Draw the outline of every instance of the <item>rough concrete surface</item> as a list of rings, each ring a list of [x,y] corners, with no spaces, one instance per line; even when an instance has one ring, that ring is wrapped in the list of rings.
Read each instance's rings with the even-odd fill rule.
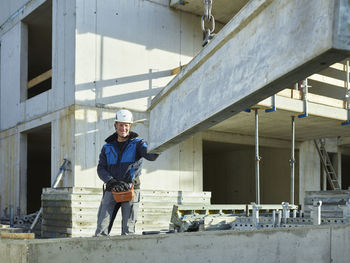
[[[53,239],[43,240],[25,240],[21,241],[1,240],[0,245],[1,262],[34,262],[38,263],[45,262],[110,262],[114,261],[123,262],[230,262],[238,261],[243,262],[347,262],[350,257],[350,224],[339,226],[305,227],[296,228],[247,231],[214,231],[142,236],[122,236],[91,238]]]
[[[165,87],[152,101],[150,116],[150,150],[154,152],[160,152],[194,134],[207,129],[216,124],[246,109],[262,100],[308,76],[348,56],[350,48],[348,44],[348,30],[344,25],[348,24],[347,18],[342,14],[349,14],[349,3],[345,1],[300,1],[296,0],[284,1],[267,1],[250,1],[187,66],[184,70]],[[168,125],[175,122],[177,125]]]

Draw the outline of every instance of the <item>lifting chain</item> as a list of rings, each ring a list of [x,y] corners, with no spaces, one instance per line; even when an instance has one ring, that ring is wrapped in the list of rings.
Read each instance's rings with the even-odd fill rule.
[[[212,7],[212,0],[203,0],[204,4],[204,14],[201,18],[201,28],[204,34],[202,45],[203,47],[210,42],[210,41],[214,36],[213,31],[214,33],[215,27],[215,21],[214,17],[211,13]],[[208,27],[205,26],[208,25]]]

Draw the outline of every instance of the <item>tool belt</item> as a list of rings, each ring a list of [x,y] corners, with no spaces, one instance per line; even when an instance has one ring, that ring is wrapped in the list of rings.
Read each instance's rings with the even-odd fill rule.
[[[131,189],[127,191],[121,192],[117,192],[116,193],[115,188],[112,192],[114,199],[117,202],[128,202],[133,200],[135,195],[134,190],[134,186],[132,185]]]

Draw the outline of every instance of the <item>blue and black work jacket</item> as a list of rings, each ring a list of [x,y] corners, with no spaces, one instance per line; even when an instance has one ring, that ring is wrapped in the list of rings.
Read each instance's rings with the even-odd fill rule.
[[[131,131],[129,138],[123,146],[123,149],[119,149],[117,141],[118,135],[115,133],[108,137],[105,141],[106,143],[103,147],[99,156],[99,163],[97,167],[97,172],[100,179],[106,183],[113,178],[119,181],[123,181],[129,183],[133,183],[135,189],[139,189],[140,182],[139,178],[142,168],[142,157],[153,162],[158,156],[158,154],[151,154],[147,153],[147,143],[142,139],[137,136],[139,135]]]

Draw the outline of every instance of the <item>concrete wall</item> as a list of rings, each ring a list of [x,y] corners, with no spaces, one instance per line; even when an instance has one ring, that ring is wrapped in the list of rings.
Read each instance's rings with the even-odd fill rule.
[[[0,252],[4,262],[20,263],[65,262],[111,262],[115,261],[128,262],[180,262],[253,262],[331,262],[344,263],[349,261],[350,255],[350,224],[339,226],[304,227],[297,228],[248,231],[214,231],[145,236],[124,236],[93,238],[81,238],[38,240],[23,240],[17,241],[4,239],[0,240]]]
[[[187,63],[200,51],[202,36],[199,17],[186,13],[170,9],[167,1],[142,1],[138,0],[126,1],[98,1],[94,0],[84,1],[76,0],[76,25],[75,82],[76,86],[75,103],[79,106],[76,112],[75,159],[75,186],[97,187],[102,183],[96,175],[96,168],[98,157],[105,138],[114,132],[113,121],[117,107],[127,108],[133,111],[136,119],[148,119],[147,109],[153,96],[173,78],[170,73],[172,69]],[[195,136],[163,153],[156,162],[145,161],[142,179],[142,187],[146,189],[189,190],[201,191],[202,187],[202,164],[201,141],[200,136]],[[142,137],[148,140],[148,121],[134,125],[133,129]]]
[[[255,191],[255,151],[254,146],[242,146],[238,145],[235,151],[216,153],[208,155],[204,154],[204,190],[208,191],[212,191],[212,203],[225,203],[230,204],[255,202],[256,198]],[[282,202],[290,202],[290,167],[289,163],[290,155],[290,150],[286,149],[266,147],[260,147],[259,153],[261,157],[260,168],[260,197],[261,203],[270,204],[278,204]],[[295,188],[296,192],[296,198],[295,203],[298,204],[298,158],[296,158]]]
[[[76,7],[76,90],[75,99],[77,104],[92,105],[104,105],[127,108],[141,111],[145,111],[150,105],[150,100],[174,77],[170,75],[170,70],[177,67],[188,63],[201,49],[202,32],[200,26],[200,18],[194,15],[170,9],[168,5],[161,4],[157,1],[142,1],[138,0],[124,1],[118,1],[76,0]]]
[[[74,36],[75,30],[74,1],[61,1],[53,0],[53,23],[52,38],[53,42],[52,55],[52,65],[53,69],[52,78],[52,89],[49,90],[27,100],[25,94],[27,79],[27,33],[26,25],[19,21],[6,31],[1,32],[0,38],[1,44],[1,55],[0,76],[1,108],[0,129],[5,130],[13,127],[19,123],[32,120],[36,118],[55,111],[69,106],[74,103],[74,60],[75,44]]]
[[[0,116],[0,130],[15,126],[18,121],[19,123],[20,110],[21,70],[21,52],[23,43],[21,39],[23,28],[19,22],[17,25],[1,37],[1,55],[0,75],[1,73],[0,82],[1,101],[0,103],[1,107]]]
[[[190,191],[202,191],[202,141],[200,135],[193,137],[163,153],[156,161],[152,162],[144,160],[143,169],[143,173],[141,179],[143,189],[177,190]],[[75,112],[75,134],[74,138],[75,146],[75,163],[73,164],[74,174],[74,186],[95,187],[101,186],[102,182],[98,177],[96,173],[96,169],[98,162],[98,157],[106,138],[114,132],[114,127],[115,109],[107,109],[84,106],[77,106]],[[135,119],[144,119],[145,121],[133,125],[132,129],[147,141],[148,139],[148,115],[143,112],[133,112]]]
[[[63,159],[67,156],[72,162],[72,170],[64,179],[63,186],[75,186],[98,187],[102,184],[95,173],[99,153],[106,137],[114,132],[113,121],[115,111],[120,107],[132,109],[136,119],[148,119],[147,109],[151,100],[172,78],[171,69],[187,63],[201,50],[202,33],[200,27],[200,18],[194,15],[170,9],[166,0],[144,1],[139,0],[121,1],[107,0],[102,2],[97,0],[52,0],[52,89],[27,100],[23,99],[23,88],[25,88],[26,40],[26,26],[19,21],[28,16],[35,6],[42,4],[43,0],[32,0],[20,13],[0,30],[1,51],[0,80],[0,135],[1,155],[0,159],[1,201],[2,206],[0,211],[11,203],[25,211],[24,191],[19,190],[25,187],[25,133],[38,126],[50,123],[52,130],[51,179],[54,180]],[[196,191],[202,191],[202,142],[201,135],[195,135],[163,152],[156,162],[145,162],[142,183],[143,189],[154,189]],[[316,190],[319,181],[306,175],[310,169],[305,161],[299,171],[304,175],[301,187],[305,190]],[[7,1],[0,14],[0,22],[25,2],[19,1]],[[135,131],[142,137],[149,141],[149,125],[146,121],[134,126]],[[268,201],[278,199],[284,194],[273,191],[267,187],[274,179],[264,176],[262,187],[279,197],[262,197]],[[280,149],[276,152],[267,152],[268,160],[273,160],[276,154],[281,158],[289,154],[279,155]],[[301,149],[304,153],[303,158],[307,160],[309,145]],[[270,174],[273,161],[263,173]],[[253,181],[246,183],[251,188]],[[170,124],[176,124],[181,118]],[[284,174],[288,174],[284,167]]]
[[[1,8],[0,11],[0,25],[4,24],[7,20],[21,8],[26,2],[30,2],[27,0],[1,0],[0,3]]]
[[[114,132],[113,124],[116,110],[106,110],[80,106],[68,108],[22,124],[15,128],[0,132],[0,146],[1,150],[0,161],[0,216],[4,214],[4,209],[11,205],[17,210],[18,206],[21,210],[21,214],[26,213],[26,141],[25,137],[27,132],[36,127],[51,123],[52,136],[51,147],[51,182],[55,179],[64,158],[68,157],[72,162],[71,167],[72,171],[65,174],[61,186],[69,186],[101,187],[102,181],[97,177],[96,168],[99,154],[105,138]],[[143,172],[141,179],[143,189],[164,190],[202,191],[202,141],[200,136],[195,136],[165,152],[154,162],[144,161]],[[134,125],[133,130],[147,140],[147,123]],[[134,112],[135,118],[145,117],[145,113]]]
[[[70,107],[63,110],[55,112],[39,118],[20,124],[13,128],[0,132],[0,147],[1,151],[0,158],[0,198],[1,202],[0,207],[0,217],[4,214],[3,209],[8,208],[12,204],[17,214],[17,208],[20,208],[22,214],[26,212],[26,183],[27,177],[26,170],[27,166],[26,162],[27,158],[26,147],[26,134],[34,128],[51,123],[52,130],[51,153],[51,181],[55,179],[63,160],[64,156],[73,156],[74,150],[74,117],[74,108]],[[74,179],[71,171],[64,177],[64,185],[73,185]]]
[[[1,51],[0,58],[0,143],[1,147],[0,168],[1,194],[0,215],[3,215],[3,209],[12,205],[15,209],[19,206],[23,214],[26,209],[26,133],[37,126],[51,124],[51,181],[55,179],[64,158],[68,157],[71,161],[71,172],[65,175],[62,186],[76,186],[99,187],[102,183],[97,176],[96,169],[99,154],[105,138],[114,132],[113,121],[116,111],[120,107],[132,109],[136,119],[148,119],[147,109],[153,96],[172,79],[171,70],[187,63],[200,51],[202,38],[199,17],[169,8],[169,2],[164,0],[148,1],[134,0],[128,1],[64,0],[52,0],[52,89],[28,99],[25,95],[27,79],[27,26],[20,21],[30,15],[30,13],[46,1],[40,0],[30,1],[1,1],[0,21],[6,21],[20,6],[24,9],[6,22],[0,30]],[[200,136],[195,136],[163,153],[156,162],[145,161],[141,187],[148,189],[202,191],[202,148]],[[148,121],[134,125],[133,129],[148,141]]]

